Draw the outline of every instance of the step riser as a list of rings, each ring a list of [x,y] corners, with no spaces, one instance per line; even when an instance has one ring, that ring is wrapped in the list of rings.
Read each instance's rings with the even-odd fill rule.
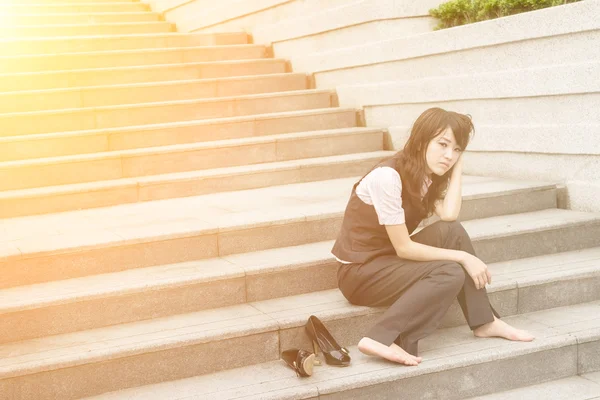
[[[56,26],[8,27],[0,28],[0,38],[31,37],[79,36],[92,35],[112,35],[135,34],[141,34],[162,33],[171,32],[175,30],[172,24],[165,22],[155,23],[144,23],[123,25],[105,26],[96,26],[92,25],[88,26],[83,25],[71,26],[66,25],[61,27]]]
[[[428,10],[435,8],[440,4],[442,0],[428,0],[420,2],[381,3],[376,0],[349,2],[339,7],[322,9],[315,13],[267,25],[257,26],[253,31],[254,38],[258,42],[269,41],[279,43],[292,41],[309,37],[324,41],[330,41],[334,35],[340,43],[339,48],[357,46],[357,38],[368,37],[368,42],[372,42],[412,35],[432,31],[436,24],[436,20],[428,15]],[[309,54],[310,52],[297,54]],[[424,19],[427,23],[423,24]]]
[[[242,278],[236,276],[229,279],[198,284],[192,283],[170,289],[85,301],[2,315],[0,319],[0,329],[5,333],[0,342],[8,342],[128,322],[232,305],[337,288],[337,263],[332,260],[319,262],[297,268],[269,273],[249,274]],[[502,316],[506,316],[556,307],[600,300],[600,284],[600,276],[582,281],[562,281],[515,289],[506,289],[490,293],[491,300]],[[464,318],[456,301],[441,324],[444,328],[464,324]],[[94,309],[111,310],[115,308],[120,311],[107,311],[102,317],[85,311]],[[545,194],[546,199],[555,196],[555,190],[547,190]],[[197,303],[191,300],[192,292],[195,297],[208,299]],[[72,315],[86,315],[88,319],[73,319]],[[471,209],[471,202],[467,200],[464,209]],[[589,290],[577,290],[583,283]],[[487,217],[490,215],[482,214],[477,217]],[[533,208],[523,212],[538,210]]]
[[[4,128],[5,135],[15,136],[32,134],[112,128],[174,122],[190,121],[215,118],[222,118],[269,113],[306,110],[321,108],[327,108],[332,106],[331,92],[316,92],[303,94],[244,99],[198,102],[179,104],[169,104],[154,106],[135,106],[104,110],[83,110],[72,112],[59,112],[42,115],[23,114],[11,116],[0,116],[0,122]]]
[[[369,41],[382,41],[394,37],[414,35],[431,31],[436,23],[435,19],[428,17],[411,18],[377,21],[372,21],[364,24],[347,26],[331,31],[324,31],[314,35],[300,37],[273,43],[273,51],[278,57],[292,59],[300,55],[333,50],[338,48],[351,47],[357,45],[357,38],[369,38]],[[270,38],[261,33],[266,39],[257,38],[257,32],[253,35],[256,43],[274,42],[274,38]],[[397,80],[400,75],[396,75],[392,80]],[[321,79],[321,73],[316,76]],[[346,81],[345,84],[355,81]],[[340,69],[335,72],[342,72]]]
[[[593,247],[597,246],[600,235],[600,224],[597,223],[592,225],[564,227],[557,230],[546,231],[541,234],[538,232],[526,233],[500,238],[482,240],[478,241],[475,248],[479,257],[487,262],[499,262],[560,252],[576,250]]]
[[[355,84],[375,82],[421,79],[431,77],[454,76],[467,73],[472,74],[551,65],[568,61],[569,63],[586,62],[592,60],[591,55],[597,53],[597,43],[600,38],[600,30],[541,38],[533,40],[519,41],[491,46],[473,48],[462,51],[430,55],[423,57],[413,57],[402,60],[315,73],[315,77],[318,87],[331,88],[351,82]],[[274,46],[276,57],[291,58],[294,66],[294,56],[307,53],[294,52],[293,45],[284,43],[280,53],[277,46]],[[558,60],[556,54],[561,54]]]
[[[402,398],[419,399],[429,398],[434,399],[460,400],[473,396],[483,395],[576,375],[577,371],[577,360],[578,348],[582,346],[573,345],[565,347],[537,352],[503,360],[496,360],[449,370],[386,382],[344,391],[337,391],[333,393],[319,393],[319,399],[338,400],[351,398],[358,400],[368,400],[376,398],[380,400],[389,400]]]
[[[379,160],[367,160],[362,162],[342,163],[331,165],[318,164],[313,166],[269,172],[211,177],[201,177],[189,180],[133,183],[98,190],[65,194],[47,195],[40,195],[36,197],[20,198],[0,201],[0,218],[8,218],[20,216],[33,215],[102,207],[130,203],[192,196],[229,191],[252,189],[271,186],[331,179],[360,175]]]
[[[297,285],[327,277],[325,283],[320,283],[316,291],[337,288],[337,263],[328,263],[327,274],[297,273],[294,282],[288,276],[278,282],[274,275],[261,282],[251,276],[232,278],[220,281],[188,284],[95,299],[83,300],[76,302],[2,314],[0,325],[4,333],[0,343],[5,343],[108,326],[233,305],[256,301],[267,288],[282,286],[290,282]],[[536,286],[533,290],[544,295],[530,296],[530,289],[505,289],[489,293],[490,302],[502,318],[535,311],[599,300],[600,295],[597,289],[600,285],[600,275],[586,280],[584,288],[592,290],[582,294],[582,286],[575,286],[569,281],[559,281]],[[365,330],[355,327],[368,327],[382,315],[383,309],[374,308],[359,316],[344,317],[328,323],[333,334],[344,345],[355,345]],[[281,330],[282,348],[312,348],[308,338],[298,339],[303,337],[303,327],[292,327]],[[441,323],[439,329],[465,325],[465,319],[458,302],[454,301]],[[561,296],[552,296],[560,290]],[[104,310],[100,314],[92,310]],[[283,296],[291,295],[281,292]]]
[[[569,95],[530,97],[525,97],[505,99],[474,99],[412,104],[365,107],[365,116],[368,126],[411,126],[412,122],[427,108],[437,106],[447,109],[472,115],[475,125],[504,125],[571,124],[583,123],[596,124],[600,123],[600,117],[597,112],[600,107],[600,94],[594,93],[581,95],[577,94]],[[495,113],[490,113],[489,109],[494,109]],[[557,113],[558,108],[561,112]]]
[[[286,72],[287,67],[284,61],[276,60],[257,63],[206,64],[202,65],[155,67],[124,69],[109,69],[81,71],[71,71],[43,74],[5,75],[0,77],[0,91],[34,90],[68,88],[153,82],[185,80],[217,78],[282,73]]]
[[[42,97],[39,92],[17,92],[0,94],[0,113],[36,111],[117,105],[124,104],[141,104],[151,102],[186,100],[205,98],[246,95],[307,89],[307,80],[305,74],[285,74],[287,75],[269,76],[251,79],[224,81],[186,82],[163,85],[131,87],[113,87],[95,88],[67,91],[45,92]]]
[[[296,269],[271,273],[249,274],[244,277],[236,276],[223,280],[200,283],[189,283],[163,289],[124,295],[114,295],[105,298],[82,300],[77,302],[3,314],[0,320],[0,327],[5,333],[0,341],[4,343],[87,329],[220,307],[337,288],[337,263],[330,261],[316,263]],[[600,300],[600,276],[568,281],[564,280],[520,288],[506,288],[489,292],[490,302],[503,317],[551,308]],[[441,328],[458,326],[464,324],[464,317],[456,300],[442,321]],[[381,310],[374,309],[360,320],[360,325],[369,323],[375,314],[380,315]],[[88,312],[99,309],[107,310],[102,314]],[[310,348],[310,342],[301,344]],[[86,316],[81,318],[73,318],[74,315]],[[289,343],[290,347],[300,343]],[[353,316],[353,324],[358,321]]]
[[[188,344],[180,347],[139,354],[125,355],[121,358],[11,378],[0,381],[0,389],[14,400],[39,399],[73,399],[126,388],[195,376],[278,359],[280,348],[291,348],[283,338],[292,332],[283,329],[221,340],[216,342]],[[323,388],[320,397],[331,399],[398,399],[408,395],[412,398],[441,398],[455,400],[463,399],[471,395],[481,395],[575,375],[596,370],[595,360],[600,341],[595,339],[580,345],[571,340],[562,346],[554,344],[545,349],[530,353],[490,360],[466,366],[434,372],[435,377],[430,374],[392,379],[341,392],[337,389],[329,394]],[[340,337],[337,321],[327,321],[327,326],[336,339]],[[306,338],[303,327],[301,332],[294,332],[298,337]],[[56,385],[55,382],[72,382],[72,385]],[[351,331],[355,331],[365,327],[353,325]],[[489,376],[502,376],[503,379],[490,380]],[[204,361],[199,363],[190,363],[190,359]],[[239,349],[232,358],[232,349]],[[98,380],[99,375],[105,379]]]
[[[224,45],[248,44],[248,37],[246,33],[229,33],[227,34],[205,35],[166,35],[159,37],[120,37],[114,38],[109,36],[100,38],[84,38],[70,37],[65,39],[27,40],[12,41],[3,43],[3,55],[10,56],[33,54],[49,54],[83,52],[127,50],[142,49]]]
[[[0,12],[10,14],[8,13],[31,14],[54,14],[77,13],[119,12],[137,12],[150,11],[148,5],[138,2],[134,2],[127,4],[115,4],[111,2],[103,4],[99,3],[89,4],[81,3],[77,4],[57,5],[11,5],[0,7]]]
[[[36,72],[98,68],[108,68],[119,67],[200,62],[259,59],[266,57],[266,49],[261,46],[251,46],[244,48],[207,48],[166,51],[155,51],[139,54],[124,54],[64,55],[26,58],[13,58],[1,60],[0,73]]]
[[[151,154],[140,156],[125,156],[102,160],[67,162],[41,166],[33,165],[21,168],[0,169],[0,180],[5,179],[11,181],[0,187],[4,190],[50,186],[162,174],[274,162],[335,155],[382,150],[383,139],[381,132],[367,134],[291,140],[233,146],[224,149],[219,147],[173,152],[165,154]],[[225,151],[227,158],[222,157]]]
[[[100,247],[93,249],[81,249],[76,254],[65,250],[60,254],[37,253],[29,258],[20,258],[5,260],[1,266],[6,272],[0,281],[0,287],[10,287],[48,281],[78,277],[142,267],[189,261],[297,245],[335,239],[340,229],[342,217],[341,213],[332,216],[310,217],[303,221],[291,221],[287,223],[247,228],[195,234],[190,233],[188,237],[179,237],[166,240],[157,239],[130,245],[126,244]],[[519,258],[587,248],[597,245],[593,238],[597,238],[600,233],[600,222],[577,227],[548,230],[526,235],[514,235],[503,239],[489,240],[473,239],[475,249],[479,257],[486,262],[504,261]],[[574,237],[565,235],[565,232],[578,232]],[[114,263],[105,261],[116,257]],[[140,257],[139,251],[144,251],[144,257]],[[172,249],[164,252],[165,247]]]
[[[107,326],[143,320],[245,303],[244,276],[239,278],[218,282],[191,284],[185,287],[166,288],[149,292],[143,291],[122,296],[115,296],[50,307],[41,308],[2,315],[1,329],[7,328],[7,337],[3,333],[0,343],[4,343]],[[227,299],[222,298],[226,292]]]
[[[461,101],[486,100],[499,101],[507,99],[534,98],[543,103],[547,99],[551,101],[553,97],[582,96],[596,95],[600,90],[600,84],[596,82],[584,83],[577,78],[584,75],[595,76],[600,74],[600,60],[594,60],[593,62],[555,66],[533,69],[526,69],[518,71],[503,71],[485,75],[471,76],[464,75],[453,77],[452,79],[442,78],[412,81],[386,82],[367,85],[340,87],[338,92],[341,105],[390,105],[434,103],[445,101]],[[444,90],[439,87],[443,80]],[[506,85],[507,81],[511,81],[511,85]]]
[[[239,367],[247,365],[247,357],[255,363],[260,363],[279,359],[279,350],[276,331],[251,336],[228,339],[218,343],[202,343],[178,348],[131,356],[118,359],[12,378],[0,380],[0,392],[12,400],[56,400],[72,400],[120,389],[205,374],[214,371]],[[232,354],[232,348],[243,349],[242,354]],[[69,385],[58,384],[58,382],[70,382]]]
[[[238,1],[231,4],[221,3],[208,9],[201,3],[192,2],[164,14],[168,20],[177,21],[180,31],[234,31],[242,29],[253,30],[260,26],[264,26],[301,15],[309,15],[327,9],[347,4],[347,0],[323,0],[318,3],[300,1],[271,0],[259,2],[248,2]],[[200,18],[188,18],[189,15],[198,15]]]
[[[142,22],[159,21],[160,17],[157,13],[125,13],[121,15],[117,14],[111,15],[103,15],[99,14],[93,15],[78,14],[68,15],[30,15],[16,14],[8,16],[12,25],[52,25],[75,24],[89,24],[112,23]]]
[[[167,126],[157,129],[135,130],[119,132],[104,132],[96,134],[79,135],[60,137],[47,136],[30,141],[27,137],[19,138],[24,140],[6,141],[0,147],[0,160],[5,161],[69,155],[170,145],[261,136],[285,133],[304,132],[319,130],[356,127],[357,122],[356,112],[352,110],[338,111],[308,116],[269,118],[240,122],[207,124],[184,126]]]

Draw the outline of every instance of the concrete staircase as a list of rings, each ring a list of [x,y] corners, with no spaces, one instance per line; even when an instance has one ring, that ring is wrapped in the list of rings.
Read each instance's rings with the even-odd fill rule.
[[[455,303],[438,331],[420,344],[424,361],[418,368],[408,368],[361,356],[354,345],[383,310],[349,305],[336,288],[336,265],[329,251],[338,232],[350,187],[368,168],[393,152],[385,149],[383,128],[366,128],[360,108],[338,106],[334,88],[314,89],[306,73],[291,72],[288,61],[271,57],[270,47],[250,43],[247,33],[194,32],[178,33],[145,5],[137,2],[28,0],[0,7],[4,19],[0,34],[0,227],[4,233],[0,248],[0,398],[13,400],[78,399],[378,399],[463,399],[555,380],[574,379],[587,393],[595,387],[582,385],[582,379],[598,380],[600,355],[600,214],[558,209],[556,183],[466,176],[462,218],[481,258],[490,264],[494,279],[489,289],[491,301],[505,319],[538,335],[533,343],[513,343],[498,339],[478,340],[471,335]],[[302,326],[311,313],[320,317],[342,345],[350,346],[353,362],[350,368],[319,367],[310,379],[300,379],[279,360],[279,351],[293,347],[311,348]],[[197,8],[210,2],[160,1],[162,8],[191,3]]]

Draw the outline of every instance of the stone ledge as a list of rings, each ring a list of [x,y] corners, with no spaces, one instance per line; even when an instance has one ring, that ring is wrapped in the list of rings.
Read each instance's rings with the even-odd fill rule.
[[[253,60],[233,60],[214,62],[198,62],[175,64],[168,64],[103,68],[93,68],[89,69],[15,74],[0,74],[0,84],[3,92],[17,92],[23,90],[36,90],[60,88],[99,86],[151,82],[164,82],[164,74],[174,74],[178,72],[193,70],[193,76],[179,77],[171,75],[169,80],[185,80],[203,78],[216,78],[236,76],[236,77],[286,72],[287,60],[277,59],[257,59]],[[244,67],[245,71],[252,67],[269,67],[273,70],[247,73],[233,73],[227,69]],[[143,79],[145,73],[155,74],[161,72],[161,78],[153,76]],[[130,78],[132,73],[139,75],[137,79]],[[98,76],[102,78],[99,83],[93,78]],[[224,72],[214,71],[218,68],[226,70]],[[119,74],[131,74],[124,77],[118,77]],[[206,73],[205,68],[211,72]],[[118,79],[113,78],[116,74]],[[25,81],[30,83],[25,85]]]
[[[448,77],[436,77],[407,81],[383,82],[354,85],[350,84],[337,87],[340,105],[357,107],[366,106],[373,107],[383,105],[426,103],[469,100],[504,99],[523,97],[534,97],[566,95],[580,95],[600,92],[600,82],[583,78],[589,76],[600,76],[600,61],[596,60],[585,63],[564,64],[506,71],[500,71]]]
[[[585,155],[600,155],[600,142],[594,139],[600,136],[600,124],[589,124],[585,123],[575,124],[539,124],[517,125],[480,125],[475,120],[476,132],[468,147],[468,152],[489,152],[494,153],[503,152],[538,153],[551,155],[556,154]],[[405,143],[410,133],[410,126],[393,126],[388,129],[399,145]]]
[[[4,55],[15,55],[75,53],[83,51],[111,51],[117,49],[125,50],[130,49],[172,47],[184,47],[185,45],[198,46],[203,44],[212,45],[248,44],[248,36],[245,32],[229,33],[190,33],[171,32],[167,33],[154,33],[85,37],[37,38],[6,39],[2,41]]]
[[[68,109],[0,114],[0,121],[4,126],[4,136],[11,136],[112,128],[135,125],[156,124],[249,115],[258,115],[267,110],[271,112],[281,112],[316,109],[332,107],[332,100],[335,93],[330,90],[305,89],[282,92],[275,92],[246,95],[146,103],[87,107],[79,109]],[[36,121],[28,124],[22,124],[26,121]]]
[[[218,78],[124,84],[56,89],[34,90],[0,93],[0,113],[46,111],[50,110],[82,108],[98,106],[109,106],[113,105],[149,103],[160,101],[173,101],[191,99],[237,96],[264,93],[268,93],[307,89],[307,75],[300,73],[273,73],[273,74]]]
[[[260,26],[252,30],[255,43],[275,43],[343,28],[354,25],[381,20],[423,16],[428,16],[428,10],[439,5],[441,0],[431,0],[419,2],[399,2],[395,0],[362,0],[318,11],[314,13],[286,19],[273,24]]]
[[[55,55],[46,54],[38,55],[29,55],[7,56],[0,57],[0,73],[6,73],[46,72],[100,68],[122,67],[144,65],[153,65],[178,64],[192,62],[203,62],[233,60],[255,59],[266,58],[266,47],[262,45],[246,44],[239,45],[215,46],[195,46],[129,50],[102,51],[90,52],[74,52]],[[150,57],[161,57],[156,60]]]
[[[504,43],[599,29],[600,23],[594,16],[600,12],[600,5],[596,2],[580,2],[564,6],[550,8],[512,16],[414,36],[372,43],[320,53],[292,59],[294,70],[316,73],[338,69],[354,67],[458,51],[477,47],[492,46]],[[545,24],[539,24],[542,19]]]
[[[406,396],[416,396],[425,389],[432,398],[442,398],[455,400],[467,397],[467,393],[482,394],[515,388],[537,382],[577,375],[577,332],[566,334],[558,334],[551,325],[541,324],[528,317],[553,313],[566,317],[576,306],[506,318],[509,323],[531,330],[538,336],[532,343],[517,343],[496,339],[475,339],[470,336],[466,327],[443,329],[422,340],[424,362],[418,367],[399,366],[361,355],[355,347],[350,348],[353,361],[350,367],[342,369],[325,366],[315,368],[313,377],[299,379],[281,361],[277,361],[201,376],[98,395],[92,400],[114,400],[126,397],[131,400],[160,398],[166,400],[180,398],[190,394],[206,399],[300,399],[328,396],[336,399],[351,398],[398,398],[401,392]],[[478,371],[486,376],[513,374],[515,379],[496,379],[492,388],[489,379],[470,379]],[[536,374],[526,365],[535,366],[541,373]],[[599,340],[600,331],[596,328],[596,344]],[[515,374],[522,375],[517,380]],[[332,324],[325,321],[329,328]]]

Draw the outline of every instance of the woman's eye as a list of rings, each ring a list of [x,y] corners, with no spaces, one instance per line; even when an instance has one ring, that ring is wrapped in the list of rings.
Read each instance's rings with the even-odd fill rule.
[[[447,144],[445,143],[440,143],[441,146],[445,148],[446,146],[447,148]]]
[[[456,148],[455,151],[459,152],[457,153],[462,153],[462,150],[460,148]]]

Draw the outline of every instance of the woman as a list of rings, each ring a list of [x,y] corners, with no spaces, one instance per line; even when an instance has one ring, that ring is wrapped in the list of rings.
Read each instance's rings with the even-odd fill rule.
[[[489,303],[485,285],[491,282],[491,276],[485,264],[476,257],[469,236],[457,220],[461,207],[462,153],[468,143],[474,127],[469,116],[436,108],[425,110],[416,121],[404,149],[391,158],[378,165],[355,185],[345,212],[341,231],[332,251],[340,263],[338,274],[339,289],[352,304],[371,306],[390,306],[377,324],[360,340],[358,347],[361,352],[407,365],[418,365],[422,359],[418,355],[418,341],[435,330],[453,301],[457,297],[466,319],[476,337],[499,337],[519,341],[531,341],[534,337],[503,322]],[[409,237],[424,218],[434,213],[442,219]]]

